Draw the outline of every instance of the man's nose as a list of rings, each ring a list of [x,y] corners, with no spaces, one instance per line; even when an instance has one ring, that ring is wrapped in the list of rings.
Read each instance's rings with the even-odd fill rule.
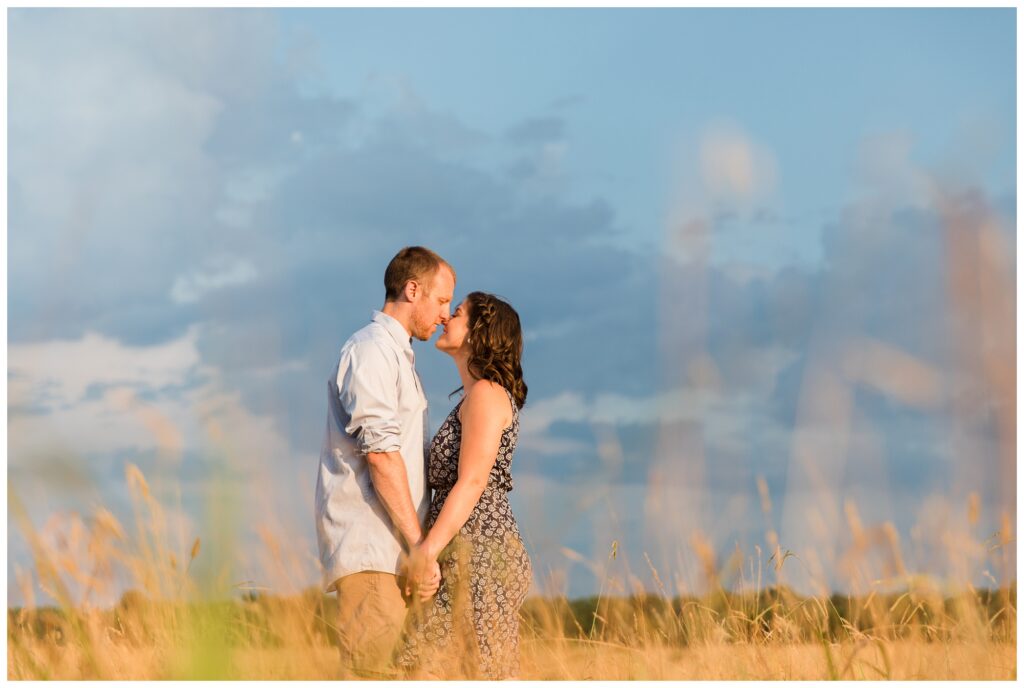
[[[446,308],[441,311],[440,318],[442,324],[447,324],[451,316],[449,310]]]

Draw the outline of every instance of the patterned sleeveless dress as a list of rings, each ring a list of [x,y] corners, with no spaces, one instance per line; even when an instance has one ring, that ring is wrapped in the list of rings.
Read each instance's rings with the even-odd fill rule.
[[[519,412],[510,393],[513,411],[513,423],[503,431],[497,457],[482,495],[464,525],[438,558],[442,579],[439,589],[432,599],[408,615],[403,639],[398,645],[396,660],[399,668],[407,673],[421,670],[430,675],[446,678],[498,680],[517,677],[519,670],[519,611],[531,584],[532,568],[509,504],[508,493],[513,487],[510,468],[519,430]],[[428,469],[428,483],[434,491],[427,520],[427,529],[432,527],[457,479],[462,426],[458,416],[461,400],[448,416],[431,442]]]

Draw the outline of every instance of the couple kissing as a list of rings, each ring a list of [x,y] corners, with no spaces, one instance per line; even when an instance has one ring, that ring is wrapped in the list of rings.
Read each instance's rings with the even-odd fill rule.
[[[532,582],[532,568],[507,498],[513,486],[510,470],[519,430],[519,413],[528,394],[521,367],[523,341],[519,315],[506,301],[487,293],[472,291],[451,311],[457,274],[450,264],[428,248],[407,246],[397,253],[384,271],[385,303],[370,322],[345,341],[328,381],[328,414],[316,485],[316,527],[325,588],[338,594],[337,634],[344,678],[516,679],[519,671],[519,610]],[[415,367],[412,338],[427,342],[440,325],[442,330],[434,345],[454,360],[464,393],[432,438],[428,440],[427,399]]]

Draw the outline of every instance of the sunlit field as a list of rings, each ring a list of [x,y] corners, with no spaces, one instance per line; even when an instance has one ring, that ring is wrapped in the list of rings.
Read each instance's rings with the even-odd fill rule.
[[[609,594],[577,600],[536,596],[529,598],[521,611],[522,679],[1012,679],[1016,677],[1016,589],[979,589],[904,571],[863,596],[805,597],[778,583],[787,567],[799,565],[794,555],[780,550],[761,561],[759,579],[748,582],[737,568],[741,592],[729,592],[718,581],[737,576],[709,568],[705,595]],[[8,610],[8,678],[19,679],[337,679],[339,660],[331,632],[336,600],[314,588],[290,597],[241,585],[196,580],[191,565],[205,550],[198,538],[183,552],[172,546],[160,503],[153,497],[144,476],[131,464],[126,475],[136,508],[137,522],[125,527],[103,508],[86,520],[73,519],[56,539],[60,547],[47,547],[25,518],[15,495],[10,495],[15,517],[34,550],[36,573],[19,576],[25,600],[45,591],[61,604]],[[133,587],[110,609],[89,604],[90,595],[111,585],[114,570],[130,571]],[[988,567],[1005,566],[1010,542],[987,542]],[[282,544],[266,536],[266,553],[288,567]],[[612,579],[604,588],[621,593],[623,582]],[[666,577],[650,566],[648,574],[660,584]],[[608,559],[619,556],[614,542]],[[904,589],[885,592],[896,582]],[[68,590],[82,591],[76,600]]]

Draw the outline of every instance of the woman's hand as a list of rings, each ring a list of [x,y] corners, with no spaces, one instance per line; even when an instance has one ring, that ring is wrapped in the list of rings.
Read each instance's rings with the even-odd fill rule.
[[[420,544],[413,547],[405,563],[406,575],[405,594],[411,596],[414,591],[421,601],[429,600],[438,591],[441,579],[440,569],[436,556],[431,556]]]

